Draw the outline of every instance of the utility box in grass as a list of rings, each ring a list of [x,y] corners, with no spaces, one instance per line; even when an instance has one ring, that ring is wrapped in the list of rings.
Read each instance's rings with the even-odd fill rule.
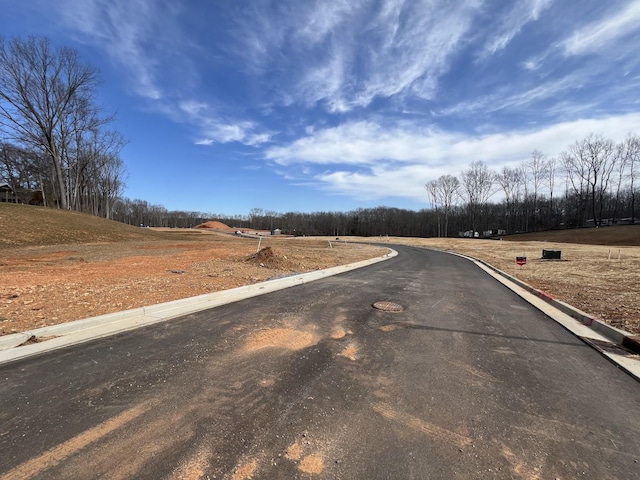
[[[561,250],[542,249],[542,257],[543,259],[547,259],[560,260],[561,258]]]

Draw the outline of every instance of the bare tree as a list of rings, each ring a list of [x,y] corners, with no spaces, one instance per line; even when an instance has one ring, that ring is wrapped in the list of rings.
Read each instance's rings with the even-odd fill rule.
[[[591,209],[595,225],[600,226],[602,222],[602,216],[604,205],[604,198],[609,188],[612,173],[618,160],[616,145],[611,139],[606,139],[599,135],[591,135],[585,139],[589,162],[589,179],[591,187]]]
[[[587,203],[590,191],[590,179],[589,181],[590,170],[588,166],[588,157],[585,140],[577,141],[566,150],[562,152],[560,156],[562,165],[566,176],[566,202],[568,203],[570,198],[569,193],[569,189],[571,189],[572,195],[577,201],[574,222],[576,226],[584,224],[586,220],[587,210]]]
[[[546,165],[544,170],[545,176],[546,181],[549,192],[549,226],[554,226],[554,201],[553,203],[554,195],[554,190],[556,178],[557,170],[557,158],[551,158],[547,160]]]
[[[457,177],[450,175],[444,175],[435,180],[429,181],[425,186],[428,192],[433,207],[436,213],[436,217],[438,226],[438,237],[444,236],[448,237],[448,230],[449,218],[453,207],[459,194],[460,183]],[[442,229],[440,217],[440,208],[444,215],[444,225]]]
[[[533,188],[533,199],[532,218],[533,230],[536,230],[536,219],[538,207],[538,197],[540,193],[540,189],[545,176],[546,162],[543,153],[538,150],[534,150],[531,155],[531,158],[525,163],[524,167],[528,173],[526,179],[531,181],[531,185]]]
[[[495,178],[497,183],[503,191],[505,195],[506,211],[506,228],[509,232],[513,226],[513,219],[515,216],[515,209],[514,207],[518,202],[523,182],[523,171],[519,168],[512,168],[505,166],[500,174],[497,174]]]
[[[495,174],[481,161],[473,161],[469,168],[461,173],[461,194],[466,203],[471,227],[474,232],[477,232],[478,223],[482,218],[489,199],[494,194]]]
[[[439,209],[440,205],[440,198],[438,188],[438,180],[430,180],[425,186],[429,196],[432,207],[434,210],[436,215],[437,229],[437,236],[441,238],[441,225]]]
[[[70,207],[65,160],[65,153],[69,147],[70,135],[80,126],[69,123],[83,114],[81,109],[93,103],[92,96],[97,83],[97,72],[92,66],[81,63],[77,51],[66,47],[54,48],[46,38],[30,37],[26,40],[14,39],[8,42],[0,37],[0,124],[14,140],[46,154],[55,172],[55,184],[61,207],[66,209]]]
[[[635,199],[636,181],[640,173],[640,136],[633,134],[629,134],[621,145],[621,159],[626,168],[627,174],[629,180],[631,211],[631,222],[635,223]]]
[[[438,184],[441,204],[444,212],[444,236],[447,237],[448,235],[449,220],[452,210],[455,205],[459,195],[460,183],[457,177],[450,175],[444,175],[438,178]]]

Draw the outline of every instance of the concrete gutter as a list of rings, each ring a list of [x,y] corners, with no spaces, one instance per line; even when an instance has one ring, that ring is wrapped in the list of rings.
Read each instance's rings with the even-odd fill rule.
[[[300,285],[374,264],[397,256],[398,252],[389,248],[389,253],[381,257],[308,273],[298,274],[223,291],[178,300],[55,325],[0,337],[0,365],[6,363],[69,346],[179,317],[204,310],[284,289]]]
[[[608,359],[640,381],[640,340],[639,336],[614,327],[568,304],[557,299],[545,292],[541,291],[479,259],[453,252],[446,252],[472,261],[491,276],[511,290],[533,306],[561,325],[566,329],[597,350]]]

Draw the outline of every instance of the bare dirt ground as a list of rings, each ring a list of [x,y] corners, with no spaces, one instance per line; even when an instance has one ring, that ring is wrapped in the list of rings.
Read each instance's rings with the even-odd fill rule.
[[[123,241],[115,243],[14,247],[1,249],[0,257],[0,335],[8,334],[65,322],[169,301],[237,287],[291,274],[316,270],[354,262],[383,255],[389,251],[385,248],[341,243],[331,244],[324,240],[263,239],[260,253],[256,255],[258,239],[242,239],[223,234],[198,231],[194,233],[165,233],[170,237],[163,239]]]

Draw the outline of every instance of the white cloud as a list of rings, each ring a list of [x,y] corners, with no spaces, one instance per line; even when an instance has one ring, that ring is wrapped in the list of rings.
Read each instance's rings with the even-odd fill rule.
[[[536,129],[481,135],[466,135],[461,133],[415,127],[387,127],[371,122],[348,123],[334,128],[319,130],[288,145],[266,149],[266,158],[280,165],[291,167],[298,165],[307,169],[309,180],[330,191],[348,195],[361,199],[376,199],[391,196],[424,199],[424,183],[445,174],[457,175],[474,161],[480,160],[497,171],[505,165],[515,165],[528,158],[535,148],[549,157],[557,156],[576,141],[594,132],[619,142],[630,132],[640,130],[640,112],[626,115],[595,119],[584,119],[560,123]]]
[[[93,45],[105,51],[113,63],[127,75],[136,93],[144,97],[155,100],[160,99],[164,93],[157,78],[159,65],[157,60],[150,53],[150,40],[155,37],[159,38],[158,43],[162,43],[162,39],[156,33],[162,30],[166,35],[174,30],[171,19],[174,8],[163,2],[144,0],[86,0],[79,2],[72,0],[62,0],[51,5],[60,12],[63,26],[70,29],[78,35],[80,41]]]
[[[61,0],[57,5],[61,15],[63,25],[79,36],[80,41],[90,44],[104,51],[115,66],[124,73],[133,91],[138,95],[152,101],[152,108],[176,122],[189,124],[199,131],[199,139],[194,142],[202,146],[217,143],[239,142],[248,145],[258,145],[270,140],[272,133],[264,131],[251,121],[233,119],[222,115],[207,102],[196,98],[188,98],[190,87],[197,75],[187,52],[195,48],[181,29],[177,19],[179,12],[172,1],[164,0],[86,0],[79,2],[72,0]]]
[[[514,3],[510,11],[505,15],[499,19],[498,25],[492,28],[494,32],[485,44],[480,54],[481,59],[488,57],[505,48],[521,31],[524,26],[531,22],[538,20],[542,12],[551,6],[552,0],[520,0]]]
[[[268,142],[272,137],[274,133],[259,131],[260,127],[251,121],[229,122],[211,115],[201,117],[197,120],[193,120],[189,122],[197,126],[198,124],[204,139],[196,141],[196,144],[203,145],[210,145],[214,143],[224,143],[237,142],[252,146],[256,146]]]
[[[468,101],[462,102],[443,109],[437,113],[441,115],[465,114],[488,113],[510,108],[526,106],[548,99],[552,99],[565,92],[579,90],[585,77],[577,72],[561,78],[542,83],[532,88],[519,92],[512,92],[514,86],[510,85],[501,88],[495,93]]]
[[[622,40],[631,33],[640,31],[640,0],[636,0],[628,4],[625,8],[605,18],[582,27],[561,43],[561,45],[566,55],[581,55],[600,52],[604,48],[608,47]],[[637,45],[634,52],[637,54]]]
[[[244,65],[254,74],[285,71],[275,88],[281,92],[280,97],[298,105],[307,105],[322,102],[330,112],[346,112],[369,105],[377,97],[386,98],[405,93],[424,98],[434,98],[440,77],[450,69],[451,58],[464,46],[478,8],[480,0],[467,0],[453,4],[447,0],[417,0],[413,1],[383,0],[376,2],[348,0],[325,0],[312,2],[283,2],[274,7],[255,4],[234,16],[234,43],[225,44],[225,49],[241,58]]]
[[[371,22],[375,27],[375,31],[367,33],[372,37],[361,40],[371,44],[361,60],[360,82],[353,87],[346,85],[346,90],[351,92],[348,99],[352,104],[363,107],[367,106],[377,97],[387,98],[397,94],[405,92],[424,99],[430,99],[434,97],[440,77],[449,70],[451,57],[463,46],[477,10],[476,2],[468,1],[453,6],[448,2],[419,1],[415,2],[392,3],[393,7],[383,8]]]
[[[187,114],[195,117],[208,110],[209,106],[207,103],[195,100],[183,100],[179,102],[179,106],[182,111]]]

